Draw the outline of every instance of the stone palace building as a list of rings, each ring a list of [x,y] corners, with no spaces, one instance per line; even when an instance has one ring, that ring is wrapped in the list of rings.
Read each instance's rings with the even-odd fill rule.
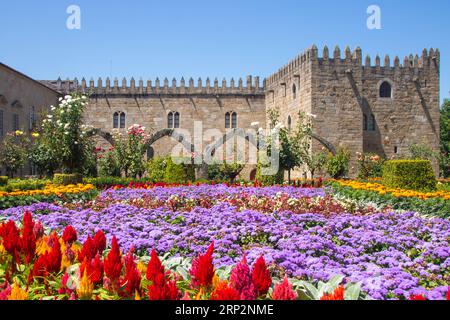
[[[267,121],[267,109],[278,108],[286,128],[295,127],[299,111],[313,115],[312,124],[315,137],[311,152],[318,152],[324,145],[333,149],[344,146],[352,152],[352,175],[356,173],[355,164],[356,153],[371,152],[387,158],[406,155],[411,144],[420,143],[439,151],[440,54],[438,49],[425,50],[419,55],[410,55],[403,59],[386,57],[364,58],[360,47],[352,51],[347,47],[342,53],[338,46],[331,53],[326,46],[320,54],[317,46],[313,46],[265,79],[249,76],[244,80],[192,79],[143,81],[110,79],[86,80],[56,80],[36,81],[5,65],[0,63],[0,139],[5,133],[19,129],[31,131],[38,121],[40,111],[56,104],[59,96],[77,91],[90,95],[90,101],[85,116],[85,123],[105,132],[110,132],[114,129],[125,130],[132,124],[139,123],[157,132],[166,129],[186,129],[194,135],[194,122],[202,122],[203,130],[218,129],[223,133],[236,128],[249,129],[254,122],[265,128]],[[167,154],[179,142],[165,134],[149,148],[148,157]],[[245,178],[254,178],[254,172],[251,168],[243,174]],[[31,166],[21,171],[25,175],[34,173]]]

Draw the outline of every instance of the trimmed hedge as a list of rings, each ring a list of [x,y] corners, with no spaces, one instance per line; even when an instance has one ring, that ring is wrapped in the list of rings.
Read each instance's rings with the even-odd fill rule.
[[[82,175],[78,174],[54,174],[53,183],[56,185],[68,185],[82,183],[83,181]]]
[[[4,186],[7,185],[8,181],[8,177],[6,176],[0,176],[0,186]]]
[[[391,188],[397,188],[422,191],[436,191],[437,181],[430,161],[426,160],[392,160],[386,162],[383,166],[382,176],[384,185]]]

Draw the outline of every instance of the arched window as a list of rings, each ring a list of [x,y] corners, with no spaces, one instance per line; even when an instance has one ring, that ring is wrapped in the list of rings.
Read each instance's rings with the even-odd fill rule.
[[[364,114],[363,117],[363,130],[366,131],[368,130],[368,120],[367,115]]]
[[[180,115],[177,111],[174,115],[174,128],[180,128]]]
[[[372,114],[371,113],[370,124],[369,130],[372,131],[376,131],[376,120],[374,115]]]
[[[115,129],[119,128],[119,112],[115,112],[113,116],[113,128]]]
[[[297,88],[295,84],[294,83],[292,89],[293,95],[293,99],[295,100],[297,96]]]
[[[154,151],[153,147],[149,147],[147,150],[147,160],[150,160],[154,158]]]
[[[120,128],[122,128],[122,129],[126,127],[126,114],[122,112],[120,114]]]
[[[386,81],[385,81],[381,84],[380,89],[380,97],[383,98],[392,98],[392,87],[390,83]]]
[[[289,114],[288,119],[287,123],[288,121],[288,126],[287,126],[289,131],[291,131],[292,127],[292,119],[290,115]]]
[[[126,114],[122,112],[115,112],[113,116],[113,128],[116,129],[121,128],[125,128],[126,126]]]
[[[237,114],[238,113],[234,112],[232,114],[232,128],[235,129],[238,127],[237,118]]]
[[[168,122],[167,126],[170,130],[171,129],[174,127],[174,116],[173,112],[170,112],[168,115]]]
[[[225,115],[225,128],[227,129],[231,127],[231,116],[229,112],[228,111]]]

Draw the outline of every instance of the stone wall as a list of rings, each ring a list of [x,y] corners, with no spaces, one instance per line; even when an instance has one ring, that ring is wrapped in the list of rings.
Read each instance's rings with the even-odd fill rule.
[[[53,90],[13,69],[5,65],[0,63],[0,116],[2,123],[0,123],[0,142],[7,133],[13,131],[14,127],[14,115],[18,116],[19,125],[18,129],[26,133],[30,132],[33,128],[33,124],[39,124],[40,117],[43,112],[49,109],[50,105],[56,105],[59,95],[57,91]],[[17,173],[21,175],[29,175],[33,173],[29,165],[28,165]],[[5,174],[5,170],[0,167],[0,174]]]

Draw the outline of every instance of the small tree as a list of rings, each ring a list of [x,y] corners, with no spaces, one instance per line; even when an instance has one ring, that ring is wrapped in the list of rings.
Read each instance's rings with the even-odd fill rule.
[[[6,170],[9,177],[13,178],[15,173],[21,168],[25,165],[27,158],[27,151],[29,147],[29,140],[22,131],[15,131],[17,132],[8,133],[2,143],[0,147],[0,164],[4,166]]]
[[[444,103],[441,109],[440,126],[441,151],[441,155],[439,156],[439,160],[441,171],[441,175],[445,177],[450,177],[450,99],[445,99]]]
[[[325,165],[327,172],[332,178],[337,179],[342,178],[348,175],[349,169],[349,163],[351,155],[349,151],[344,148],[339,148],[335,156],[330,153],[327,158],[326,165]]]

